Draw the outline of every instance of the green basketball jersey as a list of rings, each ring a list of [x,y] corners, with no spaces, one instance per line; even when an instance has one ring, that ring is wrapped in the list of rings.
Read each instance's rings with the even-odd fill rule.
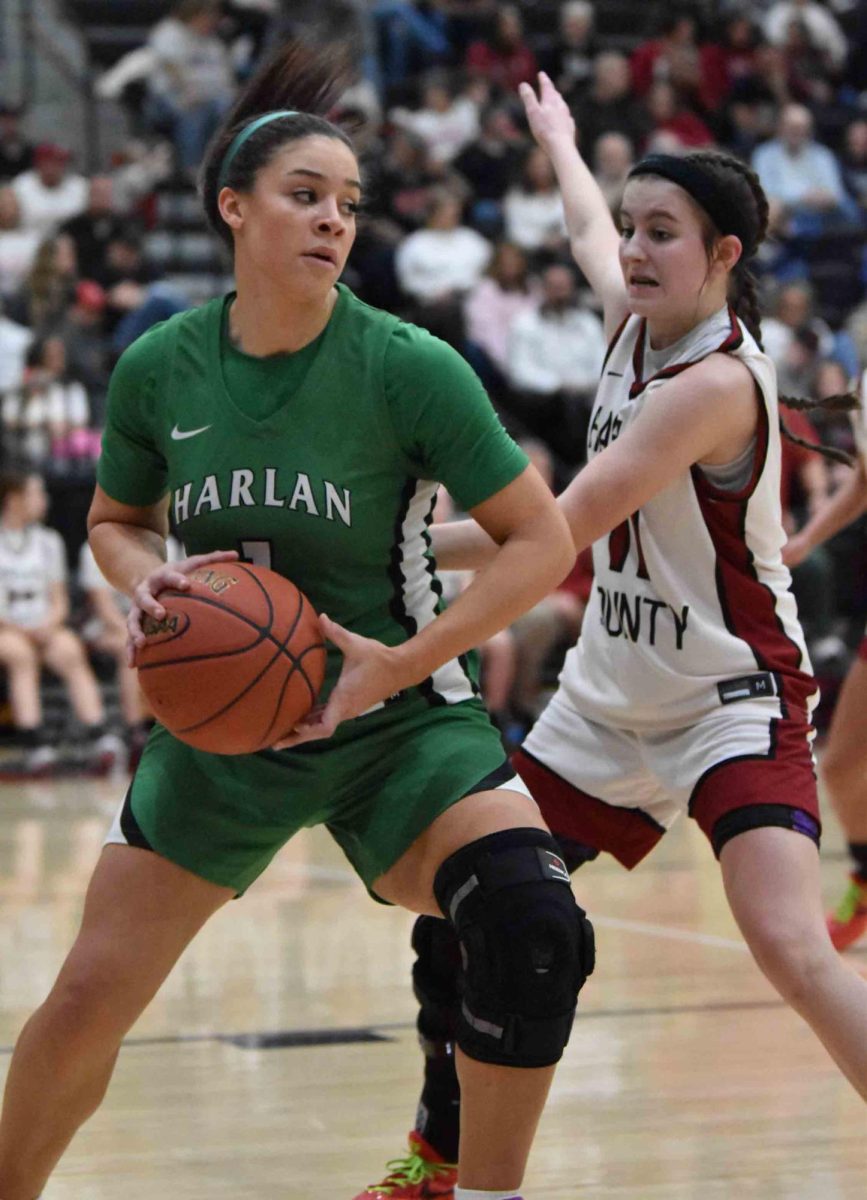
[[[430,552],[429,528],[438,483],[443,483],[461,507],[472,508],[509,484],[526,467],[526,457],[506,434],[474,373],[455,351],[426,332],[361,302],[341,284],[328,327],[299,353],[254,360],[227,346],[224,325],[230,296],[180,314],[148,331],[123,354],[112,376],[98,481],[109,496],[128,505],[147,506],[169,494],[172,516],[188,554],[229,548],[292,579],[314,605],[350,630],[395,646],[429,623],[441,608],[441,591]],[[430,703],[455,703],[474,695],[474,670],[465,659],[444,665],[418,689]],[[331,649],[324,696],[336,678],[341,656]]]

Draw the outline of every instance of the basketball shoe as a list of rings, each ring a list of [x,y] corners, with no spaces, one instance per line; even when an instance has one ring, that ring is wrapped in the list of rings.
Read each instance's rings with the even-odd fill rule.
[[[828,930],[834,947],[839,951],[844,950],[856,942],[867,930],[867,882],[855,875],[851,875],[848,887],[836,908],[827,918]]]
[[[369,1186],[357,1195],[353,1200],[454,1200],[454,1191],[457,1181],[457,1165],[445,1162],[420,1134],[414,1131],[409,1134],[409,1152],[406,1157],[392,1160],[386,1163],[387,1176],[381,1183]]]

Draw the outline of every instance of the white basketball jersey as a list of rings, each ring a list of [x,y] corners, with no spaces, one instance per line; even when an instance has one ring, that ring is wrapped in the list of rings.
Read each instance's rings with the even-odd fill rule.
[[[560,682],[577,709],[592,720],[634,730],[669,729],[692,723],[724,703],[747,698],[774,699],[782,716],[788,705],[807,710],[816,689],[790,585],[790,575],[781,558],[780,441],[774,366],[731,310],[725,307],[664,352],[648,350],[645,320],[630,315],[615,336],[605,362],[588,433],[588,459],[602,452],[638,415],[664,381],[715,351],[727,352],[741,359],[753,374],[762,402],[751,475],[741,490],[720,490],[696,465],[593,547],[595,580],[579,643],[567,656]],[[654,358],[654,375],[645,363]]]
[[[64,544],[59,533],[42,525],[34,524],[22,529],[11,529],[0,526],[0,619],[25,628],[37,627],[49,617],[51,584],[66,580],[66,565]]]

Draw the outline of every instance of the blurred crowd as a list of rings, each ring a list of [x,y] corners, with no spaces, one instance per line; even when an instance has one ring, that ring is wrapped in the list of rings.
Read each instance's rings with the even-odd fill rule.
[[[614,213],[629,166],[646,151],[725,147],[753,165],[769,198],[771,235],[760,258],[765,346],[778,366],[781,394],[818,397],[860,387],[867,350],[867,7],[852,0],[727,0],[690,7],[627,1],[355,0],[318,5],[277,0],[181,0],[157,21],[146,40],[93,82],[98,95],[123,106],[130,134],[126,144],[88,178],[63,140],[32,142],[28,112],[0,103],[0,416],[5,464],[48,483],[50,525],[71,479],[91,486],[108,379],[119,354],[149,326],[226,288],[229,265],[204,231],[194,196],[196,170],[210,136],[231,104],[235,89],[273,45],[290,36],[349,39],[357,51],[357,78],[341,100],[338,116],[353,126],[365,169],[364,213],[345,281],[362,297],[426,327],[460,350],[482,378],[501,417],[559,491],[582,465],[590,405],[606,346],[596,302],[570,257],[562,203],[550,164],[529,136],[516,88],[544,68],[565,95],[576,119],[579,145]],[[575,639],[593,574],[584,558],[560,592],[483,650],[485,692],[507,738],[517,742],[542,703],[564,647]],[[795,573],[795,587],[818,670],[831,699],[867,610],[863,522],[814,553]],[[782,500],[789,530],[797,529],[840,481],[821,457],[786,443]],[[802,438],[853,448],[847,419],[832,415],[816,430],[802,413],[786,419]],[[72,574],[70,620],[82,634],[98,608],[78,564]],[[77,564],[85,528],[62,521],[64,560]],[[129,743],[142,720],[126,683],[121,712]],[[15,624],[6,581],[0,576],[0,636]],[[2,499],[0,539],[8,532],[16,491]]]

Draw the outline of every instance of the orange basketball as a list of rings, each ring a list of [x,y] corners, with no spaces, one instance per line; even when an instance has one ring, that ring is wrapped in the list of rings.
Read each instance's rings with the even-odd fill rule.
[[[167,616],[159,621],[147,616],[142,624],[147,641],[135,654],[140,683],[156,718],[179,739],[200,750],[226,755],[251,753],[269,747],[287,735],[312,708],[324,679],[326,651],[317,615],[304,595],[290,581],[265,567],[232,561],[203,567],[191,572],[189,591],[170,589],[158,594]]]

